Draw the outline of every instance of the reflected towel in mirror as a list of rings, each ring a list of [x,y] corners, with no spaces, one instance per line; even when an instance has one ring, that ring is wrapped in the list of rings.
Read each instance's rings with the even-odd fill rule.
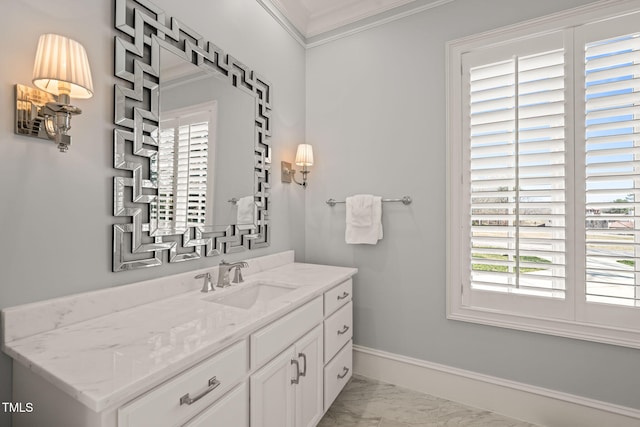
[[[254,224],[254,213],[255,207],[254,196],[246,196],[240,198],[237,202],[237,215],[236,224],[241,225]]]

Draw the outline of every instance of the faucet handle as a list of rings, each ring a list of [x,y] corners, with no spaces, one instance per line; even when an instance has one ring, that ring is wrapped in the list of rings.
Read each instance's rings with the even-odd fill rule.
[[[211,281],[211,276],[209,272],[206,273],[200,274],[194,277],[197,279],[203,278],[203,285],[201,291],[201,292],[206,293],[215,290],[214,286],[212,286]]]
[[[226,260],[223,259],[221,260],[219,265],[223,266],[230,265]]]

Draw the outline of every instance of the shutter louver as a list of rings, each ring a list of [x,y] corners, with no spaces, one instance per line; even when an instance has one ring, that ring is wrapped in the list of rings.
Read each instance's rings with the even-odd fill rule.
[[[586,301],[640,307],[640,289],[638,285],[638,224],[636,218],[640,170],[640,119],[640,34],[588,43],[585,47],[585,137],[586,147],[585,168],[586,190]]]
[[[509,60],[470,69],[470,152],[471,288],[476,289],[560,298],[564,298],[565,280],[565,162],[564,51],[560,49],[534,55],[515,57]]]
[[[190,224],[205,224],[206,203],[207,199],[207,179],[209,132],[209,122],[201,122],[190,125],[191,136],[189,144],[189,174],[187,210],[187,222]]]
[[[157,218],[160,223],[172,224],[175,218],[174,205],[174,161],[174,136],[176,131],[174,127],[160,128],[158,150],[159,154],[158,159],[158,207]]]

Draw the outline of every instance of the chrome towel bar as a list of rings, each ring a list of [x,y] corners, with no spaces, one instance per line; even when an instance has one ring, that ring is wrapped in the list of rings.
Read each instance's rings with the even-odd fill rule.
[[[408,205],[412,203],[412,198],[409,196],[403,196],[402,198],[388,199],[382,199],[382,202],[401,202],[405,205]],[[327,202],[325,203],[332,207],[337,204],[346,203],[346,201],[336,201],[335,199],[331,198],[326,201]]]

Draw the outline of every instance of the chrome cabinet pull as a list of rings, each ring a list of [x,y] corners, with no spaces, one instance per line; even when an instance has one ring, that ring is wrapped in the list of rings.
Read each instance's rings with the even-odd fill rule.
[[[349,293],[345,291],[342,295],[337,296],[337,300],[341,300],[347,298],[349,295]]]
[[[202,398],[206,395],[214,390],[221,385],[221,381],[220,383],[215,376],[210,378],[208,382],[208,386],[203,392],[196,396],[192,398],[190,397],[189,392],[180,398],[180,405],[186,404],[190,405],[194,403]]]
[[[303,359],[304,365],[304,367],[300,375],[302,377],[306,376],[307,368],[307,361],[306,354],[302,353],[300,353],[299,352],[298,357]]]
[[[299,384],[300,376],[301,376],[300,372],[300,368],[298,360],[294,359],[291,359],[291,364],[295,364],[296,366],[296,375],[295,379],[291,379],[291,384]]]
[[[342,335],[346,333],[350,328],[349,326],[345,325],[344,325],[342,330],[338,331],[337,332],[338,335]]]
[[[337,377],[339,379],[344,379],[349,372],[349,368],[345,367],[343,367],[343,372],[342,374],[338,374]]]

